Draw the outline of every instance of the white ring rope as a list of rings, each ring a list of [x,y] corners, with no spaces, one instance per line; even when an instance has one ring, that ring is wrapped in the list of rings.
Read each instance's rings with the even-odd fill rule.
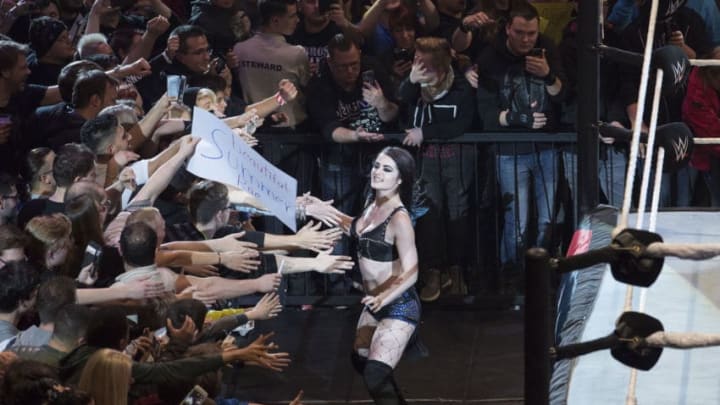
[[[643,60],[636,112],[627,170],[623,204],[616,229],[613,233],[615,235],[627,227],[628,217],[631,203],[639,145],[640,136],[644,113],[645,102],[649,77],[649,73],[655,34],[655,27],[658,8],[658,0],[652,0],[649,18],[649,24]]]
[[[635,229],[643,229],[643,224],[645,209],[649,187],[651,171],[654,154],[654,148],[656,135],[657,121],[659,110],[659,106],[662,90],[663,70],[658,69],[656,78],[651,115],[650,120],[650,125],[648,131],[648,137],[641,184],[636,221]],[[655,175],[657,176],[657,169]]]
[[[720,244],[671,244],[660,242],[648,244],[646,250],[643,255],[653,258],[670,257],[674,257],[691,260],[705,260],[720,256]]]
[[[655,232],[657,223],[657,216],[659,204],[662,180],[662,169],[664,164],[665,150],[664,148],[659,148],[658,153],[656,168],[656,173],[654,186],[653,191],[653,197],[651,203],[651,212],[649,226],[649,231]]]
[[[616,228],[613,233],[614,236],[627,227],[628,219],[632,197],[636,167],[636,161],[638,157],[639,145],[640,137],[644,114],[645,101],[646,97],[649,78],[649,74],[655,34],[655,27],[658,8],[658,0],[652,0],[650,10],[648,31],[646,39],[641,75],[640,85],[638,95],[636,112],[627,170],[623,204]],[[631,374],[626,399],[626,405],[634,405],[638,403],[635,395],[636,389],[636,374]],[[632,307],[632,288],[630,287],[626,294],[626,307]]]
[[[662,331],[653,333],[646,338],[644,343],[649,347],[667,347],[679,349],[686,349],[717,346],[720,346],[720,334],[689,333],[671,332],[664,332]]]
[[[705,67],[720,66],[720,59],[689,59],[689,62],[691,66]]]
[[[692,142],[696,145],[705,145],[716,144],[720,144],[720,138],[703,137],[703,138],[694,137]]]

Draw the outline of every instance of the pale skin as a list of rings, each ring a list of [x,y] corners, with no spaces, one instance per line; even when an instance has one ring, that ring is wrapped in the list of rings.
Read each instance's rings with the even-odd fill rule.
[[[354,347],[361,356],[365,356],[370,360],[380,361],[394,368],[398,363],[407,344],[415,329],[415,325],[402,320],[385,318],[378,322],[366,309],[376,312],[392,302],[417,281],[418,260],[413,227],[408,213],[402,210],[394,214],[386,229],[385,242],[396,246],[399,258],[391,262],[376,261],[365,257],[360,257],[358,262],[367,295],[360,301],[367,307],[362,313],[358,322]],[[382,154],[376,159],[371,172],[371,187],[375,190],[376,198],[365,210],[356,224],[359,235],[381,225],[395,208],[402,206],[399,194],[399,186],[402,182],[396,163],[388,156]]]

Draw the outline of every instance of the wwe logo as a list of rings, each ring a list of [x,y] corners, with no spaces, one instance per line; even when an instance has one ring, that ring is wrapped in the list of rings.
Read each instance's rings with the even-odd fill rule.
[[[676,162],[679,162],[685,159],[688,155],[688,150],[690,141],[687,137],[683,137],[672,141],[672,145],[676,156]]]
[[[671,65],[671,67],[674,79],[674,85],[677,86],[681,84],[684,80],[687,69],[686,61],[681,59]]]

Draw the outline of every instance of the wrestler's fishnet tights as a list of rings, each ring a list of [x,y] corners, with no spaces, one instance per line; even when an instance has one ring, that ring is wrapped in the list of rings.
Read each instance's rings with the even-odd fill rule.
[[[364,311],[361,315],[359,319],[355,343],[355,349],[362,356],[367,356],[368,359],[382,362],[394,368],[400,360],[407,344],[415,330],[415,326],[405,321],[394,319],[384,319],[378,323],[368,312]]]

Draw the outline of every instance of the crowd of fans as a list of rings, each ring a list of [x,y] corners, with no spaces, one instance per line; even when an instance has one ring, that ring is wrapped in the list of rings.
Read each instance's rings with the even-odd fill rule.
[[[227,362],[282,371],[290,360],[265,334],[241,349],[224,332],[275,316],[281,307],[276,292],[283,274],[317,271],[331,294],[346,295],[359,286],[352,276],[352,245],[337,225],[359,212],[366,199],[368,165],[393,133],[416,156],[423,199],[411,210],[416,223],[423,301],[435,301],[452,280],[449,275],[468,271],[472,187],[480,176],[498,184],[501,217],[500,262],[507,269],[517,268],[520,247],[544,244],[556,212],[556,190],[565,177],[573,186],[577,156],[572,148],[539,141],[543,133],[574,129],[577,103],[577,26],[570,2],[567,21],[550,21],[526,0],[195,0],[4,0],[0,5],[0,362],[0,404],[75,404],[178,403],[198,383],[219,404],[243,403],[218,396],[219,368]],[[263,148],[254,132],[316,134],[314,145],[284,144],[274,164],[299,179],[298,219],[302,226],[296,234],[279,235],[258,231],[242,207],[263,208],[251,196],[220,183],[195,177],[184,168],[200,139],[190,135],[193,106],[213,112],[251,147]],[[720,59],[720,4],[708,0],[688,0],[680,9],[658,21],[654,46],[675,45],[691,58]],[[658,124],[686,121],[696,136],[715,137],[720,127],[720,67],[695,68],[682,90],[662,97]],[[662,206],[688,206],[702,187],[711,206],[720,206],[720,150],[716,147],[695,148],[691,166],[663,179]],[[628,129],[634,124],[641,67],[604,59],[601,68],[601,121]],[[606,1],[604,43],[641,54],[647,36],[649,0]],[[624,189],[627,145],[604,137],[600,157],[600,187],[607,201],[618,206]],[[536,143],[503,144],[481,153],[474,145],[450,142],[466,132],[537,131]],[[207,323],[208,308],[221,309],[250,294],[265,294],[254,308]],[[188,83],[182,94],[167,85],[181,75]],[[540,32],[563,23],[562,34],[553,38]]]

